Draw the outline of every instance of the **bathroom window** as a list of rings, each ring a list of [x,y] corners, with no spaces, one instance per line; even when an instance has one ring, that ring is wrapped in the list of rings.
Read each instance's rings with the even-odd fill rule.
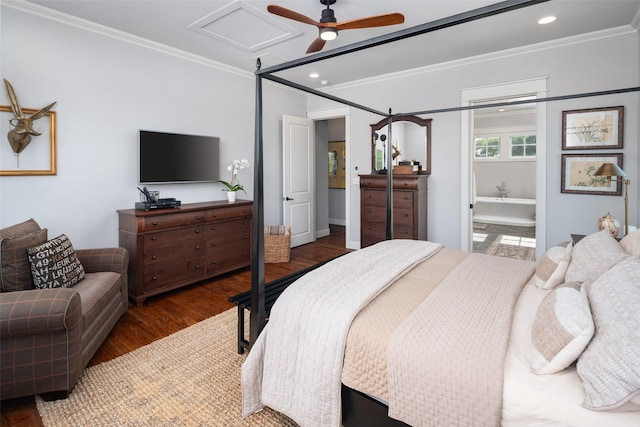
[[[474,146],[475,150],[474,155],[476,159],[498,159],[500,156],[500,136],[481,136],[474,139]]]
[[[524,134],[512,134],[509,136],[510,142],[510,158],[536,158],[536,135]]]

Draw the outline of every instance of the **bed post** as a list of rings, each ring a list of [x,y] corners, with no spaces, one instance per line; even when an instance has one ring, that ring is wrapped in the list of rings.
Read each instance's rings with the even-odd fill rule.
[[[251,275],[252,279],[251,294],[250,328],[249,335],[250,349],[255,342],[259,334],[266,324],[265,295],[264,296],[265,280],[264,253],[264,199],[263,176],[263,153],[262,100],[262,77],[257,73],[262,66],[259,57],[256,62],[256,88],[255,111],[255,127],[254,132],[255,136],[254,149],[254,193],[251,266]]]
[[[392,186],[393,182],[393,163],[392,154],[393,152],[392,147],[393,143],[392,136],[392,124],[393,120],[391,107],[389,108],[388,123],[388,140],[386,148],[386,157],[387,163],[385,166],[387,170],[387,181],[386,202],[387,206],[386,219],[386,240],[393,240],[393,190]]]

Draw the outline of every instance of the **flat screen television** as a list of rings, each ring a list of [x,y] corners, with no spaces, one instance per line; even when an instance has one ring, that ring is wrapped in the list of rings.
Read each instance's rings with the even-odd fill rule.
[[[212,182],[219,179],[219,137],[181,134],[139,130],[139,183],[146,184],[186,183],[205,182]]]

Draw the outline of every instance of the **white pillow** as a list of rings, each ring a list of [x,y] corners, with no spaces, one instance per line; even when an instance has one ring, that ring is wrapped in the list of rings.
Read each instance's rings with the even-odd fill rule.
[[[582,239],[574,246],[571,257],[571,261],[568,267],[565,277],[565,282],[576,281],[581,281],[587,283],[593,282],[601,275],[623,259],[630,256],[607,230],[604,230],[587,236]]]
[[[620,241],[620,245],[631,255],[636,256],[640,256],[640,228],[628,234]]]
[[[586,395],[585,407],[595,410],[640,411],[640,257],[629,257],[616,265],[591,284],[585,285],[592,312],[596,330],[592,340],[578,360],[577,371],[582,380]]]
[[[573,245],[572,243],[568,243],[566,247],[560,246],[556,246],[549,248],[538,262],[536,266],[535,279],[536,286],[541,289],[552,289],[564,282],[566,272],[570,263]]]
[[[532,347],[531,370],[537,374],[551,374],[561,371],[575,362],[587,346],[594,333],[594,325],[586,294],[582,287],[580,282],[570,282],[557,287],[544,298],[538,307],[532,330]]]

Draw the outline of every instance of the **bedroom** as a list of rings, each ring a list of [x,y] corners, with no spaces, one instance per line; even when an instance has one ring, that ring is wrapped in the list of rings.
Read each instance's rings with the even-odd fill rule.
[[[228,142],[224,152],[225,164],[236,158],[251,157],[252,145],[251,119],[253,115],[253,82],[250,76],[210,68],[205,64],[190,62],[55,22],[2,4],[2,72],[21,92],[24,105],[37,105],[44,99],[54,99],[69,109],[59,117],[59,171],[56,177],[2,177],[2,225],[7,225],[34,215],[54,233],[67,232],[79,247],[113,245],[117,242],[117,219],[114,210],[129,206],[137,199],[133,142],[136,128],[166,126],[202,133],[215,133]],[[546,76],[549,83],[549,96],[609,88],[612,81],[618,88],[638,85],[638,30],[539,50],[514,52],[509,56],[485,57],[478,63],[450,64],[442,69],[427,69],[424,75],[412,75],[399,81],[370,83],[366,90],[358,86],[341,88],[341,96],[355,95],[368,101],[384,91],[392,94],[383,103],[394,105],[394,97],[408,99],[415,109],[459,105],[459,90]],[[563,195],[557,190],[560,179],[560,114],[563,109],[592,108],[594,101],[588,99],[548,105],[546,114],[548,139],[546,184],[547,246],[566,239],[569,233],[587,233],[595,229],[595,218],[602,215],[603,206],[621,218],[621,201],[613,198]],[[434,138],[438,145],[432,160],[439,170],[431,178],[429,230],[432,238],[454,248],[461,246],[460,156],[459,115],[447,114],[435,117]],[[335,107],[324,102],[268,86],[266,130],[266,164],[279,170],[278,121],[282,113],[305,116],[306,112]],[[625,128],[625,165],[637,165],[638,95],[600,97],[598,106],[625,104],[627,121]],[[368,150],[361,150],[355,142],[368,139],[368,128],[373,116],[354,111],[350,116],[351,164],[368,165]],[[164,196],[176,196],[185,202],[224,198],[217,187],[202,185],[191,187],[161,187]],[[265,219],[269,223],[280,223],[280,184],[276,174],[268,174]],[[357,197],[350,197],[351,232],[346,241],[356,245],[359,239]],[[72,207],[84,219],[70,224],[66,212],[40,208],[54,204]],[[598,51],[600,60],[612,66],[595,70],[590,65],[590,52]],[[638,223],[637,200],[631,197],[632,223]],[[637,182],[637,170],[630,169],[631,181]],[[25,199],[24,194],[38,195]]]
[[[51,177],[1,177],[0,225],[6,226],[34,216],[57,234],[64,232],[80,247],[114,246],[117,242],[117,209],[129,208],[139,197],[137,189],[136,130],[148,129],[220,136],[222,168],[233,160],[253,157],[254,78],[251,74],[189,56],[181,58],[176,51],[159,51],[138,45],[121,34],[101,34],[93,26],[86,30],[77,26],[87,22],[62,23],[56,14],[50,19],[39,15],[29,2],[4,2],[2,12],[2,74],[14,85],[23,105],[38,107],[54,100],[58,102],[58,175]],[[401,78],[341,88],[336,94],[346,98],[354,97],[366,105],[377,104],[380,92],[390,94],[380,107],[384,111],[402,101],[405,110],[419,110],[460,105],[460,90],[544,78],[548,86],[547,97],[638,85],[638,34],[636,29],[625,28],[538,48],[482,56],[471,61],[444,64]],[[625,104],[624,165],[638,165],[638,98],[632,94],[549,103],[545,114],[547,143],[544,211],[548,218],[545,247],[566,239],[567,234],[593,231],[597,218],[609,211],[617,218],[623,217],[621,198],[560,194],[561,112],[565,110]],[[450,247],[461,248],[462,207],[460,197],[462,182],[459,113],[434,115],[432,173],[430,180],[429,237]],[[265,165],[280,171],[279,121],[282,114],[301,116],[337,107],[329,101],[268,85],[265,125]],[[371,153],[356,142],[369,140],[369,125],[380,120],[377,116],[352,110],[349,118],[348,163],[366,171]],[[184,203],[224,199],[221,185],[196,184],[187,186],[160,186],[161,197],[176,197]],[[274,225],[282,222],[280,173],[266,174],[265,221]],[[359,247],[359,199],[356,186],[347,186],[347,247]],[[40,208],[53,205],[74,207],[84,220],[70,223],[63,212]],[[638,199],[630,197],[631,224],[638,223]],[[593,50],[609,66],[595,69],[590,63]],[[250,199],[254,189],[249,176],[243,177]],[[631,181],[637,181],[637,170],[629,170]],[[91,203],[78,203],[88,197]]]

